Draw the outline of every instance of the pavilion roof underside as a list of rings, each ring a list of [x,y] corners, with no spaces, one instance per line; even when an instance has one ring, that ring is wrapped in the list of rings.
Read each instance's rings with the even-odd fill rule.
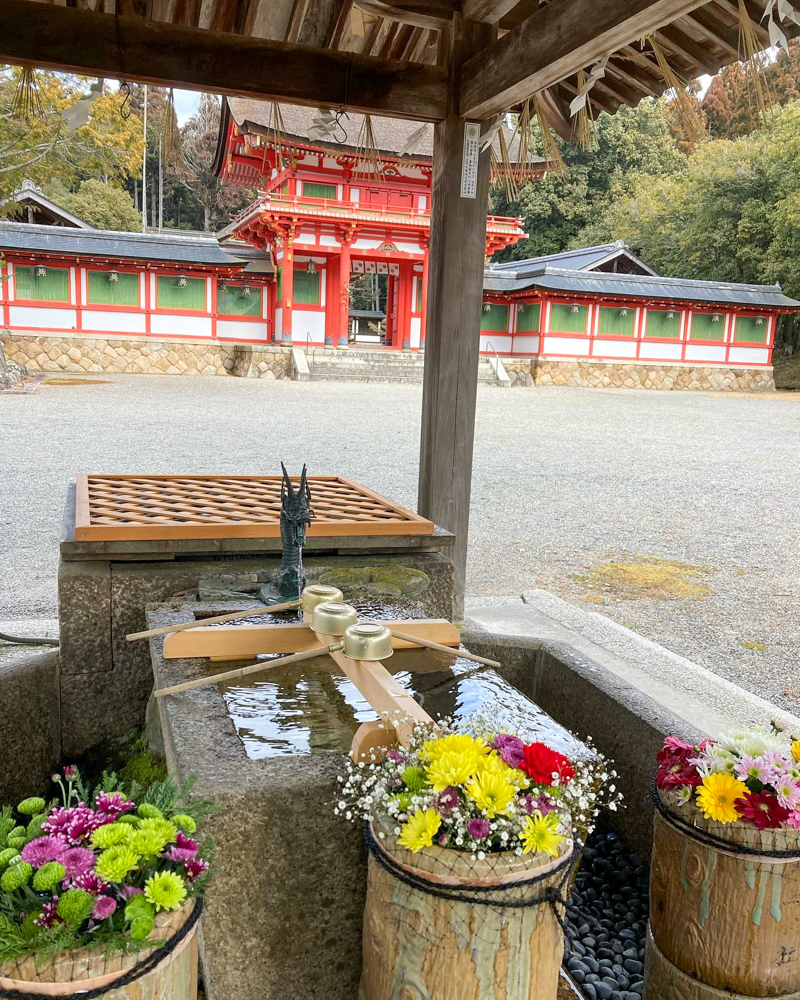
[[[460,12],[465,18],[496,24],[499,35],[486,79],[476,82],[471,71],[462,85],[461,115],[474,118],[520,106],[519,101],[537,91],[545,97],[554,127],[563,134],[569,126],[569,105],[578,90],[578,70],[587,71],[600,56],[610,54],[604,76],[596,81],[588,97],[593,110],[613,112],[621,105],[634,105],[644,97],[659,95],[668,88],[651,47],[639,44],[642,35],[652,34],[674,73],[686,81],[714,72],[740,58],[739,0],[633,0],[594,4],[587,0],[359,0],[358,5],[349,0],[81,0],[78,9],[65,10],[63,0],[4,0],[0,17],[12,18],[14,9],[52,5],[71,17],[90,11],[153,23],[200,29],[219,38],[239,36],[372,57],[370,64],[357,63],[356,74],[384,74],[378,87],[368,95],[371,109],[385,107],[390,115],[413,119],[417,91],[411,86],[394,102],[385,98],[394,65],[411,64],[432,67],[441,61],[440,28]],[[742,0],[759,44],[765,48],[770,44],[762,0]],[[310,105],[309,89],[280,78],[273,93]],[[0,47],[0,58],[24,58],[21,49],[42,50],[42,36]],[[207,88],[236,93],[268,93],[266,87],[227,86],[222,73]],[[419,120],[441,118],[442,100],[421,97]],[[520,56],[546,34],[554,45],[539,41],[537,75]],[[800,32],[787,18],[781,29],[789,38]],[[586,42],[574,44],[569,58],[570,36],[584,32]],[[434,86],[440,77],[421,74],[412,77]],[[535,30],[549,24],[550,35]],[[53,52],[59,41],[46,41]],[[353,98],[352,107],[368,104]]]

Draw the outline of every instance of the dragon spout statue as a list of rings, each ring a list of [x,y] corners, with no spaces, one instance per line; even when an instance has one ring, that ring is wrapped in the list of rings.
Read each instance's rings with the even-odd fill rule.
[[[281,503],[280,526],[282,545],[282,560],[280,569],[272,585],[281,599],[291,600],[300,598],[305,583],[302,562],[302,549],[305,543],[307,528],[314,516],[311,506],[311,495],[307,480],[307,466],[303,466],[299,484],[296,490],[282,462],[283,479],[281,490]]]

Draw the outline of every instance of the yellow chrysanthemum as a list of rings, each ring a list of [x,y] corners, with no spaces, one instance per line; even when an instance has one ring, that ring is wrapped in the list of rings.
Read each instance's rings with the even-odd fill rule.
[[[478,756],[472,749],[461,752],[448,752],[439,756],[430,763],[427,768],[427,777],[435,792],[441,791],[450,786],[456,786],[464,784],[470,780],[478,769]]]
[[[800,762],[800,739],[794,740],[791,745],[791,749],[794,760]]]
[[[481,756],[489,753],[490,749],[485,740],[465,734],[453,734],[439,739],[426,741],[423,746],[423,755],[430,763],[447,753],[469,753]]]
[[[559,845],[565,840],[564,836],[556,832],[559,820],[558,815],[552,812],[544,816],[537,810],[533,816],[526,817],[524,828],[520,836],[523,846],[523,853],[544,853],[554,857],[559,854]]]
[[[475,802],[479,809],[483,810],[490,819],[506,813],[513,801],[517,790],[508,778],[504,775],[481,769],[468,784],[466,790],[467,796]]]
[[[739,817],[734,804],[736,799],[743,797],[748,790],[745,784],[726,772],[712,773],[705,777],[697,792],[697,802],[705,818],[725,824],[736,821]]]
[[[433,840],[441,825],[441,818],[435,810],[428,809],[424,811],[418,809],[403,826],[397,843],[415,853],[426,847],[431,847]]]

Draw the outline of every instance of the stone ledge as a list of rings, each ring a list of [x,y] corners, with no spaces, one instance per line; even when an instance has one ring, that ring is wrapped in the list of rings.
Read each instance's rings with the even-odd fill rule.
[[[673,390],[738,391],[771,391],[775,389],[772,367],[743,368],[685,363],[649,363],[595,360],[587,361],[558,361],[545,358],[525,358],[507,357],[503,362],[513,385],[559,385],[593,387]]]

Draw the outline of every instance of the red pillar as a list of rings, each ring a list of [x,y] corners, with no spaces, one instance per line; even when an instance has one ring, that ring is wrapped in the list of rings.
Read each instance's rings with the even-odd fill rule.
[[[389,275],[387,281],[386,312],[384,343],[391,346],[394,331],[393,326],[393,307],[395,280],[394,275]]]
[[[411,344],[411,294],[413,286],[413,273],[409,264],[400,263],[400,276],[398,294],[398,317],[399,339],[403,350],[410,350]]]
[[[294,266],[293,249],[293,241],[290,236],[285,242],[282,276],[282,299],[281,303],[282,313],[282,330],[281,339],[283,344],[291,344],[292,338],[293,277]]]
[[[351,267],[350,242],[343,239],[340,256],[339,293],[339,315],[338,348],[348,348],[349,330],[349,311],[350,297],[349,286]]]
[[[420,279],[422,283],[421,309],[420,330],[420,337],[419,350],[425,350],[427,314],[428,286],[428,252],[426,248],[423,263],[423,271]]]
[[[325,346],[332,346],[336,345],[339,318],[338,301],[338,265],[336,257],[328,256],[325,271],[326,276],[325,287],[325,323],[324,342]]]

